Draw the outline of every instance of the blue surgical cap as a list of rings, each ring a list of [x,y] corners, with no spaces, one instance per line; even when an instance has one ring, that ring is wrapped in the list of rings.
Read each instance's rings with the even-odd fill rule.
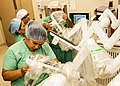
[[[31,40],[33,40],[39,42],[45,42],[45,41],[47,37],[47,31],[45,29],[39,22],[33,20],[31,21],[26,24],[26,37]]]
[[[18,32],[20,27],[21,21],[20,19],[15,18],[10,21],[9,32],[14,35],[17,35]]]

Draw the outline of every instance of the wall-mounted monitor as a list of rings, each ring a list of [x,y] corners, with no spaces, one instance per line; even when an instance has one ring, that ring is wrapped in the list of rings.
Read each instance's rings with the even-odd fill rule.
[[[83,18],[85,18],[89,20],[89,13],[71,13],[69,14],[70,18],[74,24],[80,19]]]

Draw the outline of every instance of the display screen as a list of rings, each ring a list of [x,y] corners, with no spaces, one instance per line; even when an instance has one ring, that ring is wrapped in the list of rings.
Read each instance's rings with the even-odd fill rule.
[[[89,20],[89,13],[70,13],[70,18],[74,24],[80,19],[83,18],[85,18]]]

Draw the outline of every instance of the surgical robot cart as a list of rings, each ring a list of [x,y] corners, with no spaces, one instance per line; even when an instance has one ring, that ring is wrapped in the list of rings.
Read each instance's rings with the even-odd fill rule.
[[[78,51],[78,52],[73,61],[74,62],[63,64],[59,64],[61,65],[57,68],[43,64],[45,62],[39,61],[43,63],[38,65],[41,65],[47,67],[48,69],[57,70],[55,76],[54,76],[54,72],[52,75],[53,75],[52,77],[56,77],[60,76],[62,81],[61,80],[60,86],[67,86],[69,82],[69,86],[74,86],[74,84],[70,84],[69,81],[70,80],[78,80],[79,84],[78,86],[120,86],[119,80],[120,80],[119,70],[120,68],[119,63],[120,65],[120,56],[119,54],[120,50],[118,49],[119,45],[118,46],[119,41],[120,37],[120,26],[119,22],[113,14],[109,9],[106,9],[99,18],[99,21],[93,21],[91,25],[88,25],[88,20],[86,19],[82,19],[72,28],[67,31],[66,32],[65,28],[59,25],[59,22],[63,20],[62,19],[61,16],[57,17],[54,15],[62,15],[62,11],[54,12],[51,15],[52,21],[54,25],[52,26],[56,26],[59,30],[59,32],[58,33],[52,32],[49,33],[53,36],[54,36],[53,44],[61,43],[62,49],[66,50],[70,49],[74,49]],[[111,37],[106,36],[108,35],[104,32],[105,27],[106,28],[110,26],[116,30]],[[45,86],[50,83],[52,83],[52,81],[48,78],[40,85],[37,86]],[[81,82],[78,79],[77,75],[74,76],[74,79],[70,78],[73,77],[69,75],[69,74],[73,73],[78,74],[79,71],[80,75],[79,77]],[[79,40],[76,40],[75,37],[76,33],[79,34]],[[102,47],[99,45],[98,44],[98,39],[103,44]],[[56,74],[63,74],[61,76],[57,75]],[[73,43],[69,42],[71,41],[75,42]],[[63,69],[67,67],[69,69]],[[55,86],[55,83],[54,85],[50,84],[53,86]],[[38,60],[34,60],[32,61],[36,61]],[[64,72],[67,71],[67,73]],[[117,47],[114,46],[116,46],[117,44]],[[70,76],[69,78],[68,75]],[[80,78],[81,77],[82,75],[82,78]],[[82,84],[85,83],[84,85]],[[69,63],[69,67],[68,65]]]
[[[101,42],[102,42],[103,46],[106,50],[109,50],[108,53],[109,51],[110,53],[110,49],[112,54],[112,52],[115,53],[114,55],[110,54],[115,58],[117,55],[117,58],[112,62],[115,62],[108,65],[110,66],[105,66],[108,71],[109,69],[109,74],[111,70],[112,71],[111,74],[114,74],[119,68],[119,62],[117,63],[116,61],[120,61],[118,60],[119,56],[118,53],[120,52],[113,52],[113,49],[112,49],[115,44],[118,46],[119,41],[118,41],[120,37],[118,36],[120,36],[119,33],[120,29],[119,31],[119,22],[109,9],[106,9],[102,15],[100,16],[99,21],[99,22],[97,21],[93,22],[89,28],[88,28],[84,30],[88,30],[88,32],[87,31],[83,31],[88,33],[86,33],[88,35],[86,36],[81,36],[83,37],[81,41],[78,46],[74,46],[74,48],[74,49],[79,50],[80,47],[85,47],[82,45],[85,44],[86,41],[91,37],[94,32],[96,36],[97,35]],[[113,34],[109,39],[106,34],[103,30],[106,26],[107,28],[109,24],[110,24],[112,28],[116,29],[115,33],[113,33]],[[80,60],[80,59],[78,60],[78,59],[76,61],[76,59],[76,57],[79,55],[77,54],[76,56],[73,62],[75,62],[76,64],[77,62],[78,61],[80,61],[81,63],[81,61],[85,60],[83,58]],[[72,47],[71,44],[69,44],[65,43],[68,45]],[[106,79],[102,79],[105,81],[106,80],[107,82],[107,77]],[[51,32],[51,36],[52,34],[55,38],[55,34],[54,36]],[[78,63],[79,64],[77,65],[81,65],[79,62]],[[110,22],[110,21],[112,21],[111,25]],[[60,40],[62,41],[61,37]],[[80,50],[82,51],[83,48]],[[73,66],[76,67],[77,69],[77,66]],[[60,37],[56,38],[59,39],[59,38]],[[80,55],[81,57],[83,56],[81,55]],[[105,83],[108,84],[108,83],[109,82]],[[69,39],[69,34],[68,37]],[[79,26],[78,28],[80,28]],[[82,28],[81,30],[83,30]],[[106,61],[105,63],[107,63]],[[96,29],[97,28],[99,29]],[[116,67],[113,67],[114,66]]]

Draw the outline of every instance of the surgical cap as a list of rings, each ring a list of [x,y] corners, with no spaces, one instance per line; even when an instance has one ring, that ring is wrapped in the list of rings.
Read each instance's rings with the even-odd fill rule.
[[[45,41],[47,37],[47,32],[43,26],[39,23],[36,21],[33,20],[29,22],[26,24],[26,37],[31,40],[37,41],[38,42],[45,42]]]
[[[21,20],[16,18],[15,18],[10,21],[9,32],[14,35],[17,35],[18,32],[21,24]]]
[[[48,8],[52,9],[53,8],[59,8],[63,9],[63,6],[60,1],[52,1],[48,6]]]
[[[27,15],[28,14],[27,10],[23,9],[21,9],[17,12],[16,17],[16,18],[21,19]]]

